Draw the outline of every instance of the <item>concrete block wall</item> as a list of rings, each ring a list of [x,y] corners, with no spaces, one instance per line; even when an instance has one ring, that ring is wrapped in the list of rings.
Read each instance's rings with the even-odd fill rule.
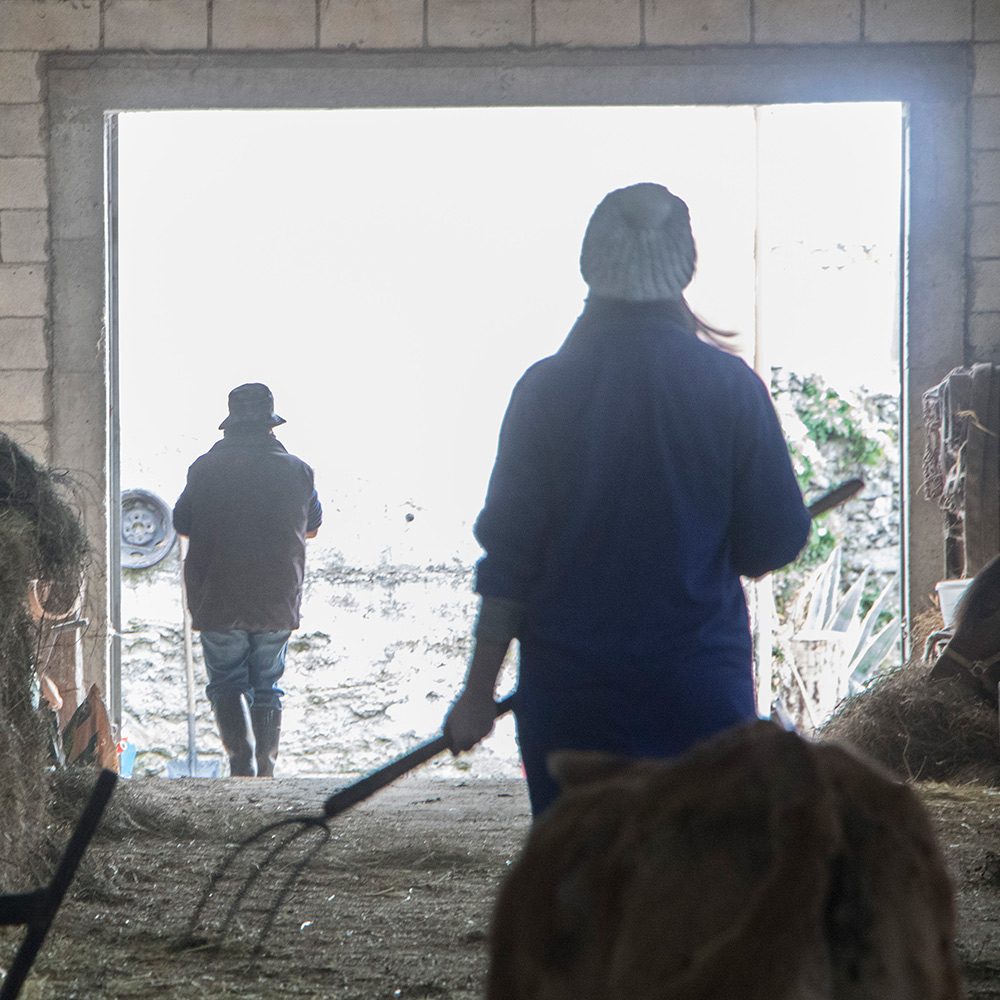
[[[966,229],[965,362],[1000,358],[1000,0],[0,0],[0,426],[41,458],[80,472],[94,497],[104,496],[104,417],[106,407],[102,329],[72,330],[72,342],[53,343],[53,315],[66,288],[89,283],[103,266],[99,233],[52,233],[49,209],[53,169],[47,154],[47,56],[52,53],[149,54],[355,51],[427,54],[447,50],[533,51],[540,57],[569,49],[593,51],[595,60],[606,63],[633,49],[712,47],[712,59],[725,58],[725,47],[818,45],[885,46],[888,52],[905,43],[960,43],[974,65],[974,84],[968,96],[969,176],[950,179],[966,189]],[[76,240],[69,267],[51,268],[52,240]],[[87,398],[67,425],[53,401],[76,393]],[[88,514],[92,538],[103,531],[103,501],[94,501]]]
[[[975,12],[973,49],[975,74],[971,104],[971,170],[969,227],[970,281],[970,312],[967,341],[968,361],[986,361],[1000,363],[1000,2],[979,3]]]
[[[970,100],[969,303],[968,360],[997,360],[1000,353],[1000,0],[605,0],[0,0],[0,387],[0,425],[45,457],[50,445],[48,419],[53,357],[46,338],[53,285],[47,262],[49,241],[45,124],[45,56],[48,52],[110,50],[157,52],[344,49],[393,50],[517,47],[637,48],[659,46],[846,43],[969,42],[976,78]]]

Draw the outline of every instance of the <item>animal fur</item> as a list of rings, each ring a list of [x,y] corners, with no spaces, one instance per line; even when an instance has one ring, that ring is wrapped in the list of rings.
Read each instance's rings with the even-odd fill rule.
[[[761,722],[733,730],[675,762],[633,761],[588,754],[556,754],[549,765],[568,790],[534,826],[521,857],[501,889],[492,930],[487,1000],[878,1000],[958,1000],[961,994],[954,952],[955,911],[952,887],[928,819],[913,791],[836,745],[811,744],[771,723]]]

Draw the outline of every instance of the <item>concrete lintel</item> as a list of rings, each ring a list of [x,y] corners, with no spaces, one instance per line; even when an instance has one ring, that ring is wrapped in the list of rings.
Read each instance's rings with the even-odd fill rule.
[[[88,56],[55,54],[49,56],[51,127],[87,112],[92,115],[118,109],[271,107],[482,106],[633,104],[742,104],[823,101],[948,100],[970,92],[974,71],[970,45],[929,43],[912,45],[720,46],[636,49],[575,49],[378,52],[255,53],[245,56],[234,52],[152,57],[120,53]]]

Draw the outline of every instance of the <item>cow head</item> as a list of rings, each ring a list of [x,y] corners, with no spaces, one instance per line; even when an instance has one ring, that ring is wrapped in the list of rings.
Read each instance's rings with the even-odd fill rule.
[[[998,704],[998,684],[1000,680],[1000,555],[978,572],[958,604],[953,636],[942,651],[931,670],[931,678],[937,678],[955,677],[978,696],[994,705]]]

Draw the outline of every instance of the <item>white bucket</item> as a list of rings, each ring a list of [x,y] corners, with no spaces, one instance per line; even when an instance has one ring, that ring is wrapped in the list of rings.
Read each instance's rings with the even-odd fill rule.
[[[943,619],[945,628],[950,628],[954,625],[955,611],[960,599],[972,581],[971,579],[942,580],[936,584],[936,589],[939,605]]]

